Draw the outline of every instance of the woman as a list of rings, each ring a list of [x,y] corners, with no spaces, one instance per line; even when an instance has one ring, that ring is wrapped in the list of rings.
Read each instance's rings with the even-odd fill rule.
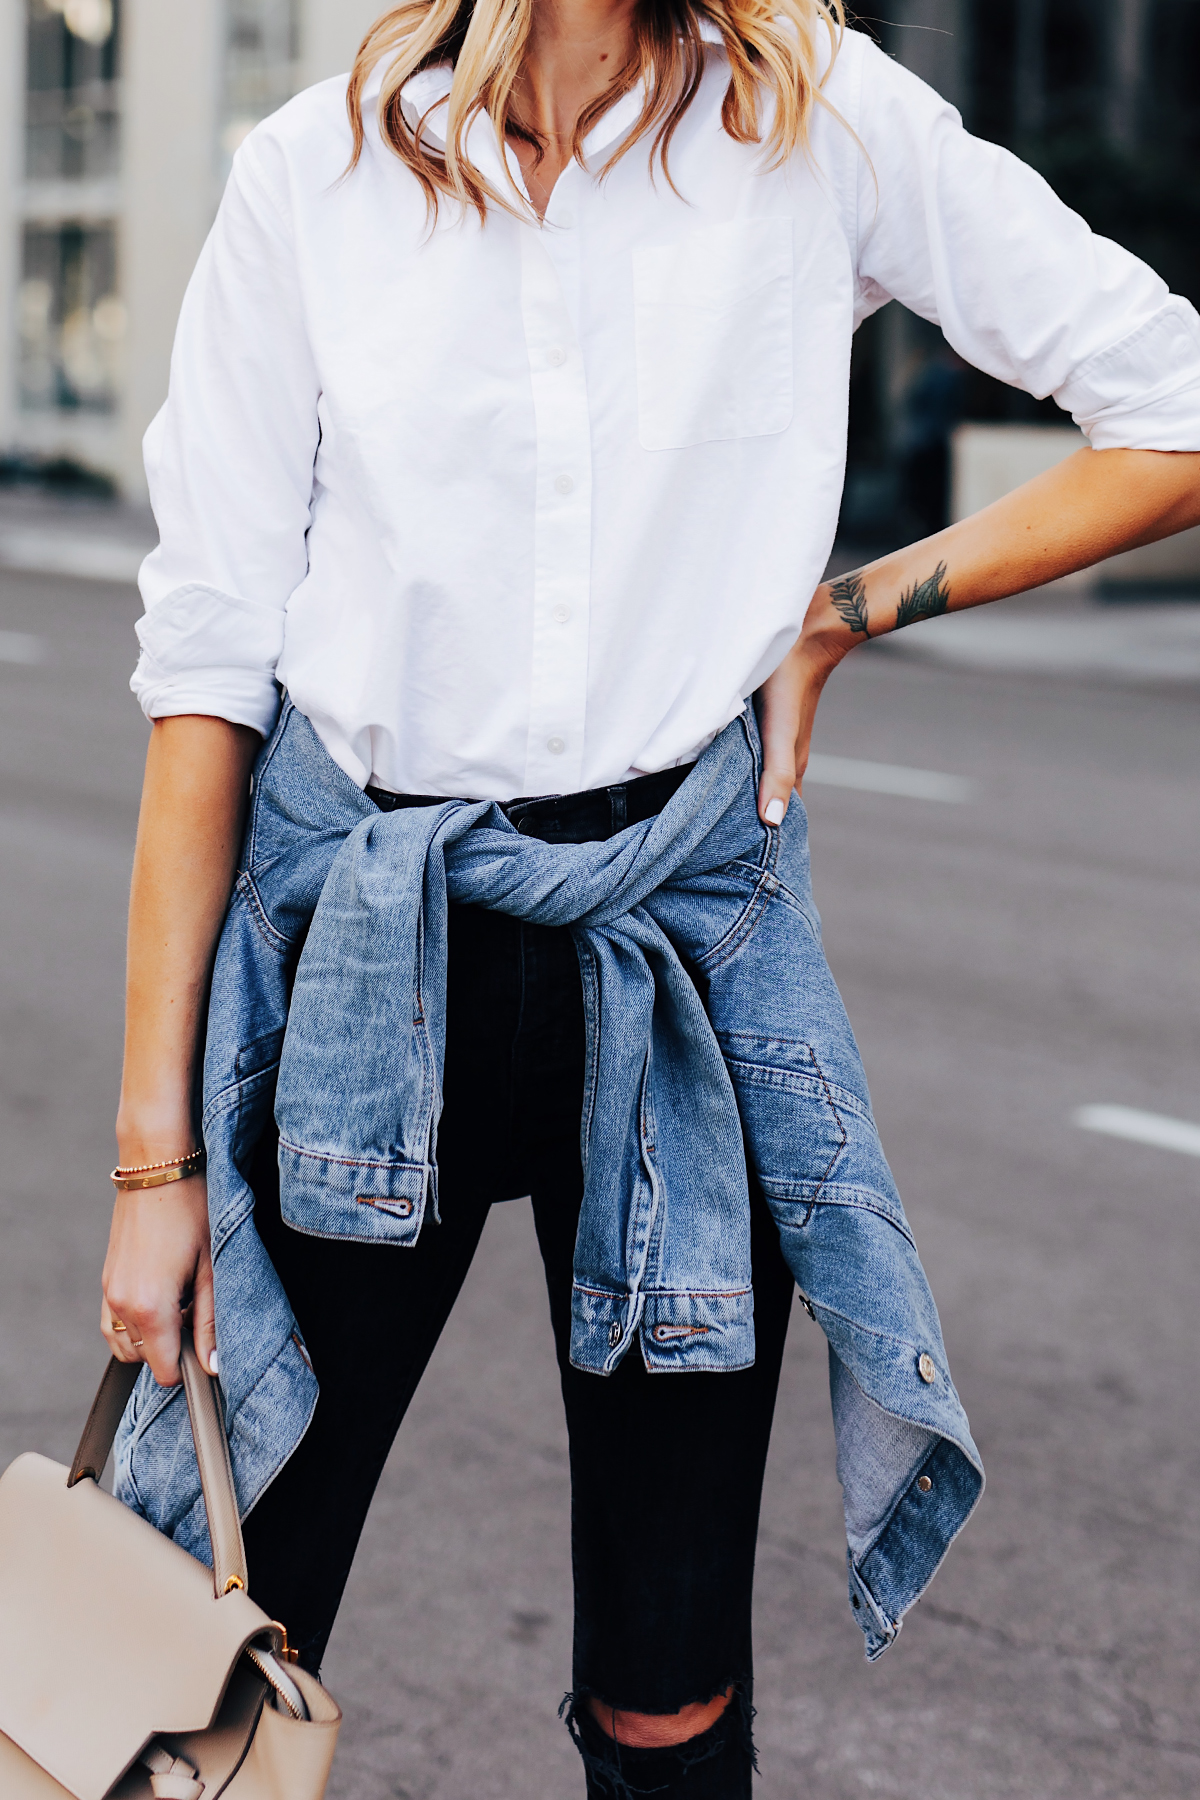
[[[145,564],[136,691],[153,725],[134,872],[118,1180],[175,1179],[119,1191],[104,1278],[103,1332],[116,1355],[148,1364],[122,1431],[117,1491],[200,1553],[206,1532],[175,1385],[182,1314],[223,1385],[255,1594],[318,1669],[378,1472],[470,1262],[490,1202],[532,1192],[571,1441],[576,1629],[570,1723],[592,1793],[739,1797],[750,1792],[750,1590],[760,1488],[793,1284],[829,1336],[853,1614],[879,1656],[977,1501],[983,1472],[946,1367],[937,1318],[874,1128],[858,1054],[818,944],[798,790],[820,690],[842,657],[867,637],[1029,587],[1200,521],[1200,320],[1139,262],[1086,230],[1022,164],[965,134],[953,110],[844,24],[833,0],[410,0],[368,35],[352,76],[303,93],[246,140],[182,310],[168,401],[145,446],[161,545]],[[977,517],[828,585],[820,581],[838,516],[852,329],[893,295],[940,326],[958,355],[1071,411],[1093,445]]]

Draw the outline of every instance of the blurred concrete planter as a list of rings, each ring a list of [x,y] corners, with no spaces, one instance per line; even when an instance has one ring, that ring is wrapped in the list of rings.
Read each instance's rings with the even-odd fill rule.
[[[1088,440],[1074,427],[997,424],[964,424],[952,436],[951,514],[956,521],[975,513],[1084,446]],[[1120,555],[1066,580],[1073,587],[1129,589],[1184,587],[1193,589],[1200,584],[1200,527]]]

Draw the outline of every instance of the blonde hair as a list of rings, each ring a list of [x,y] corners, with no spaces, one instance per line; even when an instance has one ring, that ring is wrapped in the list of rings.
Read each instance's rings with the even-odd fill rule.
[[[489,204],[524,212],[515,183],[508,195],[500,194],[468,159],[463,145],[472,122],[486,110],[501,144],[514,135],[542,149],[538,136],[518,118],[513,100],[528,42],[535,0],[406,0],[379,18],[361,43],[346,96],[353,136],[352,169],[365,146],[361,94],[372,69],[387,58],[377,110],[383,140],[416,175],[433,215],[443,194],[486,217]],[[807,145],[812,106],[825,103],[817,73],[819,32],[829,35],[831,68],[846,24],[842,0],[640,0],[634,20],[634,49],[605,92],[582,111],[575,126],[571,155],[581,161],[584,138],[615,101],[644,79],[647,98],[638,123],[603,166],[601,177],[638,141],[653,133],[652,155],[669,184],[668,154],[671,140],[700,85],[704,66],[703,21],[720,31],[731,74],[721,110],[724,129],[737,143],[760,143],[759,105],[763,90],[773,105],[765,145],[767,167],[776,167]],[[453,66],[444,154],[422,138],[423,116],[412,128],[401,105],[401,88],[419,70],[448,61]]]

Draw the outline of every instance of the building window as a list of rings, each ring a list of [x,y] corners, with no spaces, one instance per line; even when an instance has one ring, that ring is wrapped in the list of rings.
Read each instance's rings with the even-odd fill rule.
[[[222,176],[227,172],[234,152],[254,125],[284,104],[297,90],[299,83],[300,35],[300,0],[228,0],[221,127],[219,137]]]
[[[116,174],[119,160],[119,0],[27,0],[26,173],[29,180],[94,179]]]
[[[30,223],[24,226],[19,306],[21,403],[24,409],[103,413],[112,411],[116,403],[126,319],[125,308],[116,291],[116,233],[112,224]]]

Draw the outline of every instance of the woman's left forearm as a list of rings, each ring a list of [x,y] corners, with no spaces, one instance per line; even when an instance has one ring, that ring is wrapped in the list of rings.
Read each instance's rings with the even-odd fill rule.
[[[1045,584],[1117,554],[1200,523],[1200,454],[1083,449],[988,507],[933,536],[825,584],[816,593],[803,631],[843,654],[859,642],[938,614],[977,605]]]
[[[1200,453],[1083,449],[980,512],[924,540],[821,585],[814,596],[795,646],[763,687],[764,770],[759,793],[759,814],[771,825],[782,819],[791,790],[803,777],[817,701],[832,670],[857,645],[913,623],[1040,586],[1127,550],[1200,524]]]

